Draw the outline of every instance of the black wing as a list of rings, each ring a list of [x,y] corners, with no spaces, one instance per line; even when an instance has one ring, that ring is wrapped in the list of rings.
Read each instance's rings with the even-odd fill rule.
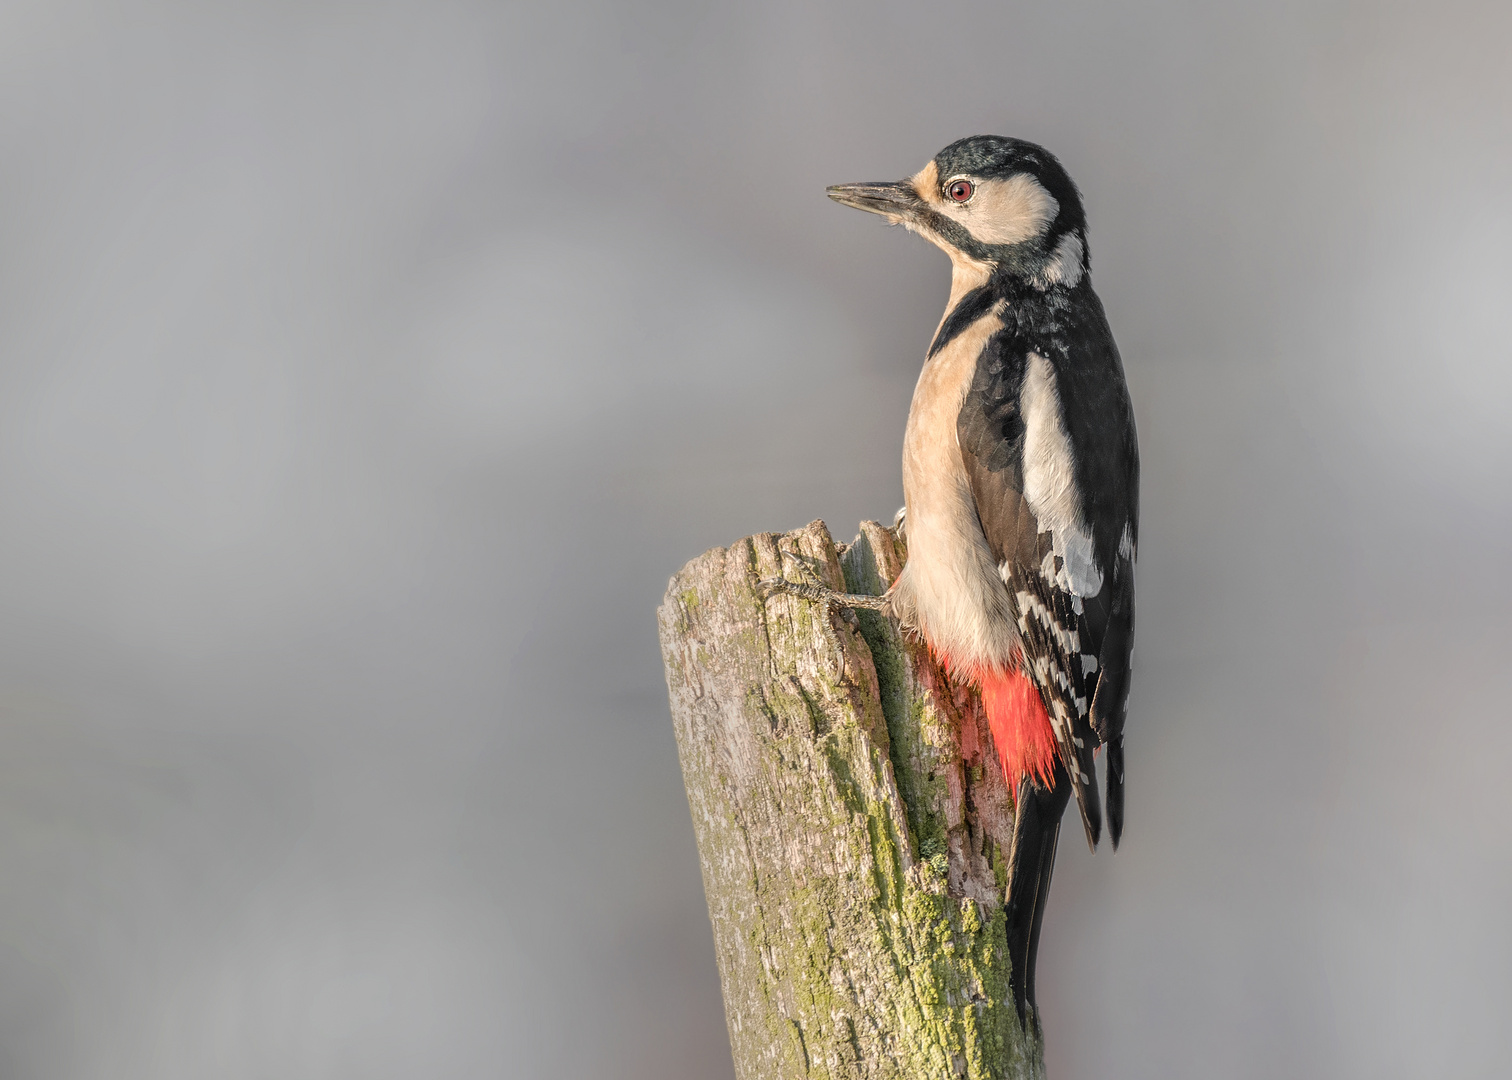
[[[1108,745],[1108,820],[1115,847],[1124,823],[1122,734],[1133,627],[1133,564],[1137,533],[1138,465],[1132,415],[1120,361],[1099,302],[1086,283],[1052,307],[1045,300],[1011,304],[1005,326],[983,352],[958,420],[958,439],[982,526],[1007,585],[1024,646],[1024,667],[1039,689],[1073,787],[1090,845],[1100,838],[1102,819],[1093,753],[1099,744]],[[1069,586],[1064,564],[1025,498],[1024,468],[1026,423],[1021,400],[1032,352],[1048,360],[1053,371],[1083,522],[1092,535],[1092,560],[1102,584],[1095,596],[1077,596]]]

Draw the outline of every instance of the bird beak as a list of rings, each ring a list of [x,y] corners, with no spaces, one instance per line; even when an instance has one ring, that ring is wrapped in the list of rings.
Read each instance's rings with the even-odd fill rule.
[[[924,205],[910,181],[863,183],[837,185],[827,188],[828,197],[840,203],[865,211],[883,215],[893,224],[904,224],[917,221]]]

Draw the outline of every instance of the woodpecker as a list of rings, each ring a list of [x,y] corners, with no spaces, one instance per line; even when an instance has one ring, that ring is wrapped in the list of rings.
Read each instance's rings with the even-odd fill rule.
[[[830,198],[904,226],[944,250],[952,264],[951,292],[916,385],[906,426],[902,463],[908,560],[879,605],[922,639],[952,678],[979,688],[999,760],[1017,802],[1006,901],[1011,990],[1021,1023],[1035,1022],[1034,960],[1064,811],[1074,794],[1089,846],[1095,850],[1104,824],[1094,753],[1106,747],[1106,816],[1111,843],[1117,849],[1124,818],[1124,726],[1134,625],[1134,573],[1138,541],[1138,452],[1133,414],[1118,350],[1091,280],[1086,216],[1077,188],[1058,160],[1042,146],[1009,137],[978,136],[951,143],[908,180],[830,186]]]

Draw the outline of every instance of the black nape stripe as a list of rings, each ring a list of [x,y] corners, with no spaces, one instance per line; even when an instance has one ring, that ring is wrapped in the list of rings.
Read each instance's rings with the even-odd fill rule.
[[[926,359],[931,358],[985,314],[995,302],[994,292],[990,285],[985,285],[971,291],[959,301],[941,325],[930,347]]]

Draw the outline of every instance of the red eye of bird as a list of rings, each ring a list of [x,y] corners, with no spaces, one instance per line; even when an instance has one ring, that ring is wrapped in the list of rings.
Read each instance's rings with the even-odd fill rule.
[[[959,203],[964,203],[970,200],[974,191],[974,185],[968,180],[960,179],[952,182],[947,189],[947,193],[951,199]]]

